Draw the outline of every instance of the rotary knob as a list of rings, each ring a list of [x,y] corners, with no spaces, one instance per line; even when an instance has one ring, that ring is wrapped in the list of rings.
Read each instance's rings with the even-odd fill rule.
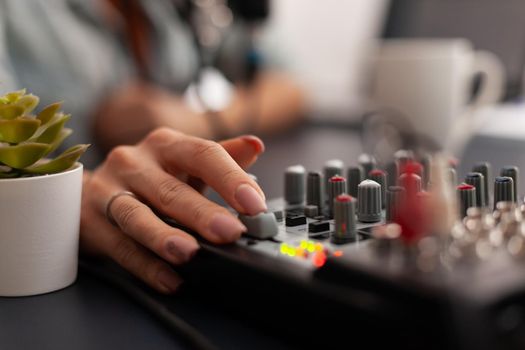
[[[473,185],[467,184],[462,184],[457,186],[457,190],[459,202],[460,218],[464,218],[467,214],[467,210],[471,207],[476,207],[476,189]]]
[[[465,183],[474,186],[476,190],[476,199],[475,206],[480,207],[484,207],[488,205],[485,201],[485,191],[488,191],[485,187],[485,181],[484,176],[480,173],[474,172],[470,172],[472,173],[468,173],[465,179]]]
[[[484,201],[486,206],[488,206],[490,201],[489,199],[490,197],[490,192],[489,187],[491,172],[491,167],[490,163],[486,162],[479,162],[474,165],[472,169],[472,172],[476,172],[482,174],[484,178],[484,187],[485,191],[484,196],[485,197]]]
[[[352,166],[347,169],[347,181],[348,193],[355,198],[357,198],[358,194],[358,186],[364,179],[364,171],[362,166],[358,165],[359,166]]]
[[[287,168],[285,172],[285,201],[289,204],[294,205],[303,203],[305,195],[305,168],[301,165],[295,165]]]
[[[322,207],[323,209],[322,200],[322,177],[321,173],[317,172],[309,172],[307,176],[306,195],[306,204],[310,206],[317,206],[318,213],[322,213]]]
[[[386,189],[387,175],[385,171],[379,169],[375,169],[371,171],[370,172],[368,178],[373,181],[377,182],[381,187],[381,194],[382,208],[384,208],[386,204]]]
[[[333,177],[329,179],[329,197],[328,201],[329,201],[328,205],[329,209],[329,217],[333,217],[334,209],[333,211],[334,205],[334,201],[337,196],[346,192],[346,180],[344,177],[340,176],[333,176]]]
[[[400,186],[390,186],[386,193],[386,218],[387,222],[394,222],[399,215],[400,210],[402,205],[405,198],[405,189]]]
[[[375,168],[376,168],[377,164],[376,158],[369,154],[364,153],[359,156],[358,160],[359,166],[360,164],[363,168],[365,177],[368,176],[369,172]]]
[[[359,221],[364,222],[377,222],[381,220],[381,209],[382,205],[381,200],[381,186],[376,182],[368,179],[363,181],[362,181],[358,187],[358,217]]]
[[[338,175],[339,176],[343,176],[344,174],[344,162],[338,159],[332,159],[327,161],[326,161],[324,166],[323,169],[323,173],[325,181],[325,194],[328,195],[329,193],[328,189],[328,185],[329,179],[330,179],[334,176]]]
[[[332,242],[336,244],[342,244],[347,243],[356,239],[356,225],[355,212],[356,200],[348,194],[341,194],[334,199],[334,211],[335,229],[332,238]]]
[[[519,171],[518,167],[514,166],[506,166],[502,168],[500,172],[500,176],[504,176],[511,177],[513,180],[513,193],[514,201],[517,202],[518,200],[518,191],[519,175]]]
[[[407,194],[414,195],[419,192],[421,191],[421,177],[413,173],[405,173],[400,176],[398,181],[398,185],[406,189]]]
[[[494,184],[494,209],[496,209],[498,202],[514,202],[514,188],[513,179],[510,177],[496,177]]]

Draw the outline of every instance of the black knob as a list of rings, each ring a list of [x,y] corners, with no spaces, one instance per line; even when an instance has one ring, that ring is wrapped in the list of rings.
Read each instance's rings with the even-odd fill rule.
[[[468,173],[465,179],[465,183],[474,186],[476,190],[476,199],[475,206],[480,207],[485,207],[489,204],[485,202],[485,181],[484,176],[480,173],[474,172],[470,172],[472,173]]]
[[[515,166],[506,166],[502,168],[500,172],[500,176],[504,176],[511,177],[513,180],[513,191],[514,201],[517,202],[519,193],[518,194],[519,174],[519,168]]]
[[[467,214],[467,209],[471,207],[476,207],[476,189],[473,185],[467,184],[462,184],[457,187],[457,191],[458,195],[459,203],[460,218],[464,218]]]
[[[513,179],[510,177],[496,177],[494,184],[494,209],[496,209],[498,202],[514,202],[514,188]]]
[[[398,216],[399,213],[405,199],[405,189],[400,186],[390,186],[386,193],[386,218],[387,222],[394,222]]]
[[[363,168],[364,172],[364,176],[366,177],[372,169],[376,168],[377,164],[376,158],[369,154],[364,153],[359,156],[358,160],[359,166],[360,164]]]
[[[473,172],[481,173],[483,175],[484,179],[484,184],[485,192],[484,194],[485,198],[484,203],[485,201],[486,206],[488,206],[490,202],[490,190],[489,185],[491,182],[491,167],[490,163],[486,162],[478,162],[473,166],[472,171]]]
[[[322,213],[323,204],[322,201],[322,177],[321,173],[317,172],[309,172],[307,176],[306,197],[306,204],[309,205],[317,206],[319,212]]]
[[[359,166],[352,166],[347,169],[347,181],[348,193],[355,198],[357,198],[358,194],[358,186],[364,179],[364,171],[362,166],[358,165]]]

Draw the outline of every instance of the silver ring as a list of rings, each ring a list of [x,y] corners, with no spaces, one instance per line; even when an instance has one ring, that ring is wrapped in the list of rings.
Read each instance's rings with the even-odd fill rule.
[[[117,225],[116,221],[111,213],[111,206],[116,199],[122,196],[129,196],[133,198],[138,200],[138,197],[133,193],[129,191],[122,191],[115,193],[107,202],[105,211],[106,217],[110,223],[114,224],[112,225]]]

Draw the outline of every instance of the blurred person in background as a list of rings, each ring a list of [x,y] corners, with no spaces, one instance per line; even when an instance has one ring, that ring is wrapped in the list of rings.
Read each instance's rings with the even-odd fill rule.
[[[41,97],[44,105],[60,98],[66,102],[65,108],[73,115],[71,123],[75,133],[70,142],[92,142],[102,155],[117,145],[136,143],[157,127],[166,126],[191,135],[217,140],[247,133],[267,134],[288,128],[302,117],[305,102],[302,91],[279,67],[283,66],[264,46],[258,35],[258,28],[268,15],[268,1],[180,0],[100,0],[96,1],[66,0],[37,1],[27,0],[3,0],[0,5],[0,63],[10,73],[0,77],[2,91],[24,87]],[[93,159],[84,159],[88,166],[96,165],[100,160],[92,150]]]

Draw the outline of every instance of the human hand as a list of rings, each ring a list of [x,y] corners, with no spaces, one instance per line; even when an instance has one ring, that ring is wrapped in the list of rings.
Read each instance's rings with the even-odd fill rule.
[[[82,252],[109,257],[159,292],[173,293],[182,281],[169,265],[182,265],[193,256],[199,247],[195,238],[183,231],[165,224],[153,211],[172,218],[214,243],[227,243],[237,240],[246,229],[238,219],[224,208],[206,199],[201,193],[205,185],[210,185],[238,212],[253,215],[266,210],[265,197],[259,186],[243,170],[251,165],[264,150],[263,142],[255,136],[244,136],[217,143],[190,136],[163,127],[152,132],[142,141],[135,146],[120,146],[111,151],[106,160],[91,174],[86,174],[83,190],[80,240]],[[128,191],[137,196],[122,195],[122,191]],[[115,222],[110,222],[107,215]]]

